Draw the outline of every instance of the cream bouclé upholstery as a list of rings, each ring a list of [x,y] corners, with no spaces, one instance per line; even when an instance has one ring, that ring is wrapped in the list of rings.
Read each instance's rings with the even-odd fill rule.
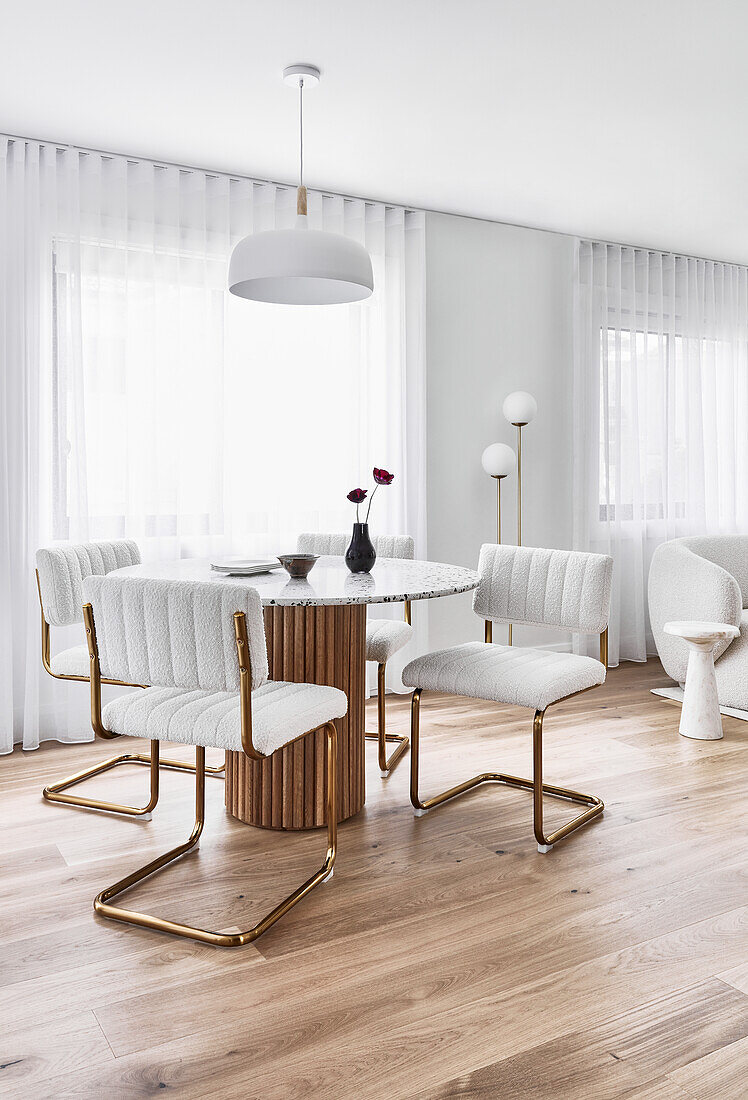
[[[390,620],[373,620],[366,623],[366,660],[383,664],[408,643],[412,635],[412,627],[407,623]],[[322,534],[304,533],[298,536],[297,548],[299,553],[338,556],[344,556],[351,537],[344,534]],[[377,555],[381,557],[412,560],[414,556],[414,540],[407,536],[375,536],[372,540]]]
[[[350,536],[343,533],[303,533],[298,536],[297,549],[299,553],[335,556],[343,556],[350,542]],[[396,536],[381,535],[371,538],[377,555],[384,558],[407,559],[411,561],[414,557],[414,540],[408,536]]]
[[[388,620],[373,620],[367,622],[366,635],[366,660],[382,664],[386,663],[391,657],[407,644],[412,635],[412,626],[404,621]]]
[[[482,579],[474,597],[473,608],[477,615],[496,622],[553,626],[584,633],[600,633],[607,627],[612,579],[612,559],[606,555],[548,549],[487,544],[482,547],[478,570]]]
[[[239,751],[242,747],[239,696],[232,692],[187,691],[175,688],[151,688],[122,696],[107,704],[103,710],[104,722],[108,729],[118,734]],[[252,696],[252,738],[255,748],[264,755],[269,755],[290,741],[334,718],[343,717],[347,708],[346,694],[332,687],[267,680]]]
[[[543,735],[547,707],[605,682],[606,674],[607,631],[613,563],[609,556],[555,550],[488,544],[481,548],[478,571],[479,583],[474,595],[473,608],[488,624],[496,621],[560,627],[576,632],[599,633],[601,660],[549,650],[496,645],[489,641],[467,643],[425,655],[408,664],[402,673],[404,683],[414,688],[411,706],[411,763],[410,800],[418,817],[484,784],[500,784],[533,792],[533,829],[539,852],[543,853],[602,814],[605,806],[599,797],[550,784],[544,780]],[[532,778],[524,778],[488,770],[425,799],[420,792],[419,773],[421,696],[424,689],[530,708],[535,711],[532,724]],[[582,812],[559,827],[549,831],[544,818],[544,796],[568,799],[585,807]]]
[[[116,679],[158,685],[114,700],[103,708],[104,725],[113,732],[155,740],[166,740],[207,747],[241,749],[239,671],[232,614],[238,611],[246,615],[252,677],[252,736],[256,749],[266,755],[332,719],[344,716],[347,710],[346,694],[332,687],[269,681],[261,602],[256,589],[217,582],[174,581],[112,576],[87,578],[83,583],[84,598],[92,604],[102,676]]]
[[[685,681],[688,658],[688,647],[682,638],[665,633],[664,626],[667,621],[702,621],[726,623],[737,627],[741,633],[733,640],[728,638],[715,645],[714,655],[719,705],[748,711],[748,536],[681,537],[664,543],[655,550],[649,572],[648,593],[650,622],[659,657],[667,674],[680,684]]]
[[[88,678],[90,671],[90,661],[87,645],[80,645],[61,651],[51,657],[50,666],[54,675],[59,676],[72,676]]]
[[[366,660],[381,664],[385,663],[396,653],[408,643],[412,634],[412,626],[406,622],[391,620],[373,620],[366,623]]]
[[[474,595],[473,608],[485,620],[563,627],[573,631],[600,633],[607,627],[612,577],[612,559],[604,555],[489,544],[482,547],[479,562],[480,583]],[[427,654],[409,663],[403,671],[403,682],[409,686],[513,704],[540,710],[571,694],[605,682],[604,666],[592,658],[571,654],[474,642]]]
[[[91,650],[92,724],[96,733],[105,737],[114,732],[150,740],[151,809],[158,797],[160,742],[165,739],[195,746],[195,820],[188,839],[96,894],[93,910],[106,918],[227,948],[251,944],[319,885],[331,878],[336,858],[340,802],[337,791],[337,730],[334,720],[347,714],[346,693],[328,686],[270,681],[261,602],[256,589],[222,580],[195,582],[116,575],[84,579],[84,615]],[[327,844],[323,862],[312,875],[248,929],[214,930],[137,911],[114,901],[123,893],[197,848],[205,825],[205,749],[211,747],[235,750],[261,768],[271,754],[309,734],[325,735],[324,769],[318,779],[324,804]],[[115,679],[140,680],[152,686],[112,701],[101,711],[101,673]]]
[[[94,575],[104,575],[118,568],[139,564],[141,559],[137,544],[129,539],[109,542],[100,542],[44,548],[37,551],[36,560],[45,618],[50,625],[68,625],[82,621],[82,607],[83,603],[82,584],[84,578]]]
[[[748,712],[748,610],[743,610],[739,625],[739,636],[733,640],[728,649],[715,666],[715,674],[720,705]]]
[[[51,625],[63,626],[81,624],[80,635],[85,640],[83,625],[83,580],[92,576],[104,576],[119,568],[140,563],[140,553],[136,543],[128,540],[62,545],[40,549],[37,553],[37,574],[43,621],[41,635],[42,662],[46,670],[55,677],[88,681],[91,675],[91,662],[86,643],[51,654]],[[63,780],[49,784],[43,790],[43,797],[49,801],[132,816],[149,817],[158,800],[158,783],[151,771],[151,798],[146,806],[124,806],[120,803],[80,797],[68,792],[70,788],[119,764],[151,764],[151,759],[145,754],[124,753],[108,760],[104,760]],[[192,770],[182,762],[163,758],[158,766],[180,770]],[[223,767],[210,766],[206,771],[217,776],[223,772]]]
[[[83,599],[93,605],[102,676],[127,682],[213,691],[239,691],[239,677],[232,615],[238,611],[246,613],[253,691],[268,679],[268,664],[261,601],[254,588],[215,582],[164,581],[131,576],[87,577],[83,583]]]
[[[94,542],[83,544],[67,544],[38,550],[36,556],[39,590],[45,621],[53,626],[64,626],[82,622],[82,608],[83,604],[82,583],[84,578],[93,575],[104,575],[115,569],[140,563],[140,552],[136,543],[128,539],[109,542]],[[49,667],[54,676],[89,678],[90,666],[87,645],[83,644],[61,651],[49,657]]]
[[[430,653],[409,663],[403,673],[403,681],[408,686],[542,710],[568,695],[602,684],[605,680],[605,670],[602,664],[593,658],[530,648],[525,649],[481,642],[473,642]]]

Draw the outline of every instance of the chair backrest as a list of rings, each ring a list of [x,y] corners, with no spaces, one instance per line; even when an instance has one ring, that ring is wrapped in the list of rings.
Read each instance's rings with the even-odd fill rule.
[[[233,620],[233,613],[240,611],[246,614],[253,690],[268,679],[268,663],[261,601],[256,589],[226,581],[181,581],[122,576],[89,576],[83,580],[83,600],[92,604],[102,677],[144,685],[213,691],[238,691],[239,671]]]
[[[743,608],[748,608],[748,536],[732,535],[699,537],[686,537],[675,541],[690,551],[722,568],[734,577],[740,589]]]
[[[298,536],[297,549],[298,553],[338,556],[343,556],[350,542],[350,535],[338,534],[303,533]],[[397,536],[379,535],[372,538],[373,545],[378,556],[385,558],[392,558],[413,560],[414,556],[414,543],[412,538],[408,536]]]
[[[136,542],[128,540],[117,541],[70,544],[39,549],[36,554],[36,560],[42,602],[46,621],[51,625],[62,626],[82,621],[82,580],[91,575],[105,575],[115,569],[140,563],[140,553]]]
[[[493,621],[557,627],[583,633],[600,634],[607,628],[610,606],[613,560],[607,555],[561,550],[486,544],[481,549],[478,570],[481,579],[474,595],[473,608],[477,615]]]
[[[683,639],[665,632],[665,624],[671,620],[718,621],[740,627],[743,607],[748,606],[748,537],[734,536],[688,537],[670,540],[660,544],[653,553],[648,579],[648,610],[652,633],[660,660],[667,674],[679,683],[685,682],[689,651]],[[732,638],[724,638],[715,645],[713,654],[716,663],[732,643]]]

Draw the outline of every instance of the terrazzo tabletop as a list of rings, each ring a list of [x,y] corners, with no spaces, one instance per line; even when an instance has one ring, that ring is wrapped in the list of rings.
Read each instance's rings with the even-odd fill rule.
[[[110,575],[133,576],[145,578],[220,582],[255,588],[259,594],[263,605],[294,606],[369,604],[411,601],[445,596],[475,589],[480,581],[477,572],[461,567],[429,561],[378,558],[370,574],[351,574],[342,557],[320,557],[306,580],[291,579],[282,567],[272,572],[248,577],[223,575],[212,569],[208,559],[187,559],[130,566],[116,570]]]

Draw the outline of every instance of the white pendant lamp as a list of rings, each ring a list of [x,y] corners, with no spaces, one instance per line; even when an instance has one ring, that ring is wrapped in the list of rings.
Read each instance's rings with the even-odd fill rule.
[[[229,291],[237,296],[260,302],[294,305],[318,305],[352,303],[369,297],[373,289],[373,275],[371,261],[366,249],[355,241],[339,234],[309,229],[307,221],[307,197],[303,179],[303,89],[319,83],[320,73],[316,67],[297,64],[284,69],[283,78],[286,83],[299,89],[300,164],[296,226],[292,229],[266,231],[243,238],[233,250],[229,268]]]

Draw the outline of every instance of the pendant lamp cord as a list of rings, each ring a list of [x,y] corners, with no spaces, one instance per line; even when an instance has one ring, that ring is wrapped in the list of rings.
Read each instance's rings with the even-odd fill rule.
[[[303,154],[303,93],[304,81],[302,76],[299,81],[299,124],[300,146],[299,186],[303,186],[303,169],[304,165]]]
[[[299,183],[297,191],[297,215],[307,215],[307,196],[306,189],[303,182],[304,176],[304,158],[303,135],[303,95],[304,81],[302,76],[299,79]]]

